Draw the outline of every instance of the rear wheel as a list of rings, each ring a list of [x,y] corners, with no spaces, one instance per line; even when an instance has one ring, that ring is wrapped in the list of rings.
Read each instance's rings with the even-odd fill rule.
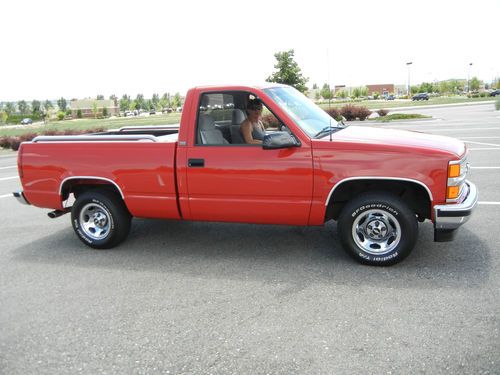
[[[81,241],[92,248],[101,249],[111,248],[122,242],[127,236],[130,230],[131,220],[131,216],[120,197],[118,197],[115,193],[103,190],[91,190],[80,194],[72,208],[71,217],[73,228]]]
[[[340,239],[346,251],[358,261],[365,264],[386,266],[398,263],[408,256],[415,245],[418,234],[418,225],[416,216],[399,197],[381,192],[364,194],[352,200],[343,208],[338,221],[338,231]]]

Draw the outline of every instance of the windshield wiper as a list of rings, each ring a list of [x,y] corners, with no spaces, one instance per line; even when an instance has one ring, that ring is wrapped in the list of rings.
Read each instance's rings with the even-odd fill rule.
[[[314,138],[321,138],[322,136],[330,134],[330,132],[335,132],[340,130],[344,128],[345,127],[338,126],[327,126],[325,127],[320,131],[316,134],[315,133]]]

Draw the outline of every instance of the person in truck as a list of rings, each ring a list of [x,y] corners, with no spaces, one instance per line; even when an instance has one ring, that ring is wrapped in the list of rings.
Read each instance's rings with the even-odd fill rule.
[[[246,143],[249,144],[262,144],[262,141],[265,135],[265,130],[261,120],[260,119],[262,112],[263,108],[263,104],[259,99],[255,98],[254,99],[250,98],[247,103],[246,110],[247,115],[247,119],[240,125],[240,130]]]

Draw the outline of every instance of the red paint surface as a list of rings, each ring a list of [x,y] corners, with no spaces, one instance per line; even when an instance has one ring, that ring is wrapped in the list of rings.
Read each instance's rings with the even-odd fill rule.
[[[327,200],[333,188],[344,180],[359,177],[385,177],[415,180],[426,186],[433,196],[432,205],[445,203],[447,161],[459,159],[465,152],[464,144],[454,139],[409,132],[362,127],[350,127],[334,134],[330,143],[329,136],[319,140],[309,138],[261,89],[243,86],[193,88],[187,94],[177,141],[171,137],[158,142],[79,142],[24,143],[19,152],[20,175],[25,195],[30,203],[36,206],[54,209],[62,209],[60,188],[65,179],[77,176],[93,176],[113,181],[120,189],[131,215],[142,217],[216,221],[304,225],[321,225],[324,221]],[[300,147],[277,150],[265,150],[258,146],[201,146],[194,143],[198,100],[202,92],[249,91],[261,98],[269,109],[287,125],[301,143]],[[186,165],[190,158],[205,160],[205,168],[191,168]]]

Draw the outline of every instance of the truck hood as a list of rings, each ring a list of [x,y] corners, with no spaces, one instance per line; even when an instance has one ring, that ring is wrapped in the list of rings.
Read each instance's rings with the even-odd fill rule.
[[[362,143],[376,145],[381,145],[395,147],[401,147],[414,148],[452,153],[460,157],[465,151],[465,144],[457,139],[449,137],[429,134],[412,131],[379,128],[359,126],[349,126],[333,134],[332,140],[336,142],[357,143]],[[329,147],[325,144],[330,143],[328,135],[316,141],[322,141],[315,144],[319,147]]]

